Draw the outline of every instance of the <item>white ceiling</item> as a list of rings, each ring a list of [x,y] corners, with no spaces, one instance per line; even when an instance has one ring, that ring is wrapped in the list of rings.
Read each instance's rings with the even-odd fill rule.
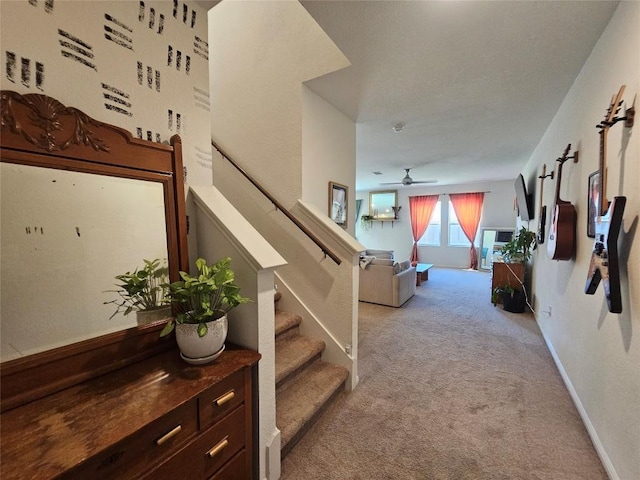
[[[531,155],[616,8],[618,1],[441,1],[368,1],[302,0],[302,4],[351,62],[353,66],[308,82],[308,87],[357,123],[356,190],[384,189],[380,182],[399,182],[409,167],[414,180],[436,180],[438,185],[514,179]],[[406,122],[405,129],[396,134],[391,127],[398,122]]]

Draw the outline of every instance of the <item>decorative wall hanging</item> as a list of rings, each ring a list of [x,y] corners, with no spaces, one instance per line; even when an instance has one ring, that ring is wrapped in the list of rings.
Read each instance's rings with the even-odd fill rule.
[[[605,115],[605,119],[598,124],[600,140],[599,174],[597,214],[594,221],[595,233],[595,240],[584,292],[590,295],[594,294],[601,280],[602,280],[609,311],[613,313],[622,313],[622,302],[619,273],[619,262],[617,248],[618,237],[621,226],[626,200],[625,196],[616,196],[609,202],[606,197],[607,174],[606,163],[606,155],[607,135],[609,128],[621,120],[625,120],[625,127],[629,128],[633,126],[635,110],[633,106],[625,111],[625,117],[616,117],[622,105],[622,96],[626,85],[622,85],[617,95],[613,97]]]
[[[587,236],[595,239],[595,223],[596,217],[600,215],[600,212],[598,211],[600,186],[600,172],[599,170],[589,175],[588,180],[587,215]]]
[[[557,260],[570,260],[573,256],[575,251],[576,223],[576,211],[575,207],[571,202],[560,199],[560,191],[562,175],[562,166],[570,158],[574,159],[575,164],[578,160],[578,153],[576,150],[573,156],[569,157],[568,154],[571,148],[571,144],[568,144],[562,156],[557,159],[558,165],[556,185],[555,204],[552,223],[550,227],[547,249],[550,258]]]
[[[329,182],[329,196],[328,213],[331,219],[340,226],[345,229],[347,228],[348,208],[348,187],[334,182]]]
[[[538,244],[543,244],[545,239],[545,232],[547,211],[546,206],[543,205],[543,187],[544,179],[548,177],[552,179],[554,178],[554,174],[553,170],[550,174],[546,174],[546,164],[543,164],[542,174],[538,177],[540,180],[539,207],[538,230],[537,234],[537,238]]]
[[[396,212],[393,210],[398,206],[397,195],[397,190],[388,190],[386,191],[382,191],[370,192],[369,210],[369,214],[373,216],[375,220],[396,220]]]

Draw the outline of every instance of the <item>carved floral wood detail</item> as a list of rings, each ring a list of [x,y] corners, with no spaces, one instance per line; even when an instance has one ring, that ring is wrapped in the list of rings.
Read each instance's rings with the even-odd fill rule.
[[[63,151],[73,145],[88,146],[97,151],[110,152],[109,146],[100,139],[96,138],[89,126],[100,126],[99,122],[93,119],[81,111],[71,107],[66,107],[60,102],[48,96],[37,94],[31,94],[21,95],[14,92],[3,92],[1,99],[1,128],[9,127],[14,134],[19,134],[28,142],[48,152]],[[14,111],[14,102],[22,104],[30,109],[29,116],[32,125],[24,125],[17,120]],[[69,121],[64,118],[69,118],[73,123],[70,133],[68,127],[64,128],[65,123]]]

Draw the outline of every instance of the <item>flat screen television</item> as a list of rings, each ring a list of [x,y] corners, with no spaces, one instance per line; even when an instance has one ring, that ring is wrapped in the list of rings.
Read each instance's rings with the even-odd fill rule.
[[[526,187],[523,175],[521,173],[515,181],[515,187],[517,206],[519,211],[519,215],[522,221],[528,221],[533,218],[532,209],[532,202],[530,197],[527,193]]]
[[[509,230],[500,230],[496,232],[495,242],[502,243],[506,243],[510,241],[513,237],[514,232]]]

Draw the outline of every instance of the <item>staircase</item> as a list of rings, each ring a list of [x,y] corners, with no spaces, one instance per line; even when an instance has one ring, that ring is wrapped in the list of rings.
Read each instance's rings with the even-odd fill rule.
[[[276,424],[281,432],[281,458],[285,457],[321,415],[330,403],[343,391],[349,371],[344,367],[327,363],[319,359],[325,347],[325,342],[300,335],[299,328],[301,317],[293,312],[279,311],[278,304],[282,294],[275,292],[275,332]]]

